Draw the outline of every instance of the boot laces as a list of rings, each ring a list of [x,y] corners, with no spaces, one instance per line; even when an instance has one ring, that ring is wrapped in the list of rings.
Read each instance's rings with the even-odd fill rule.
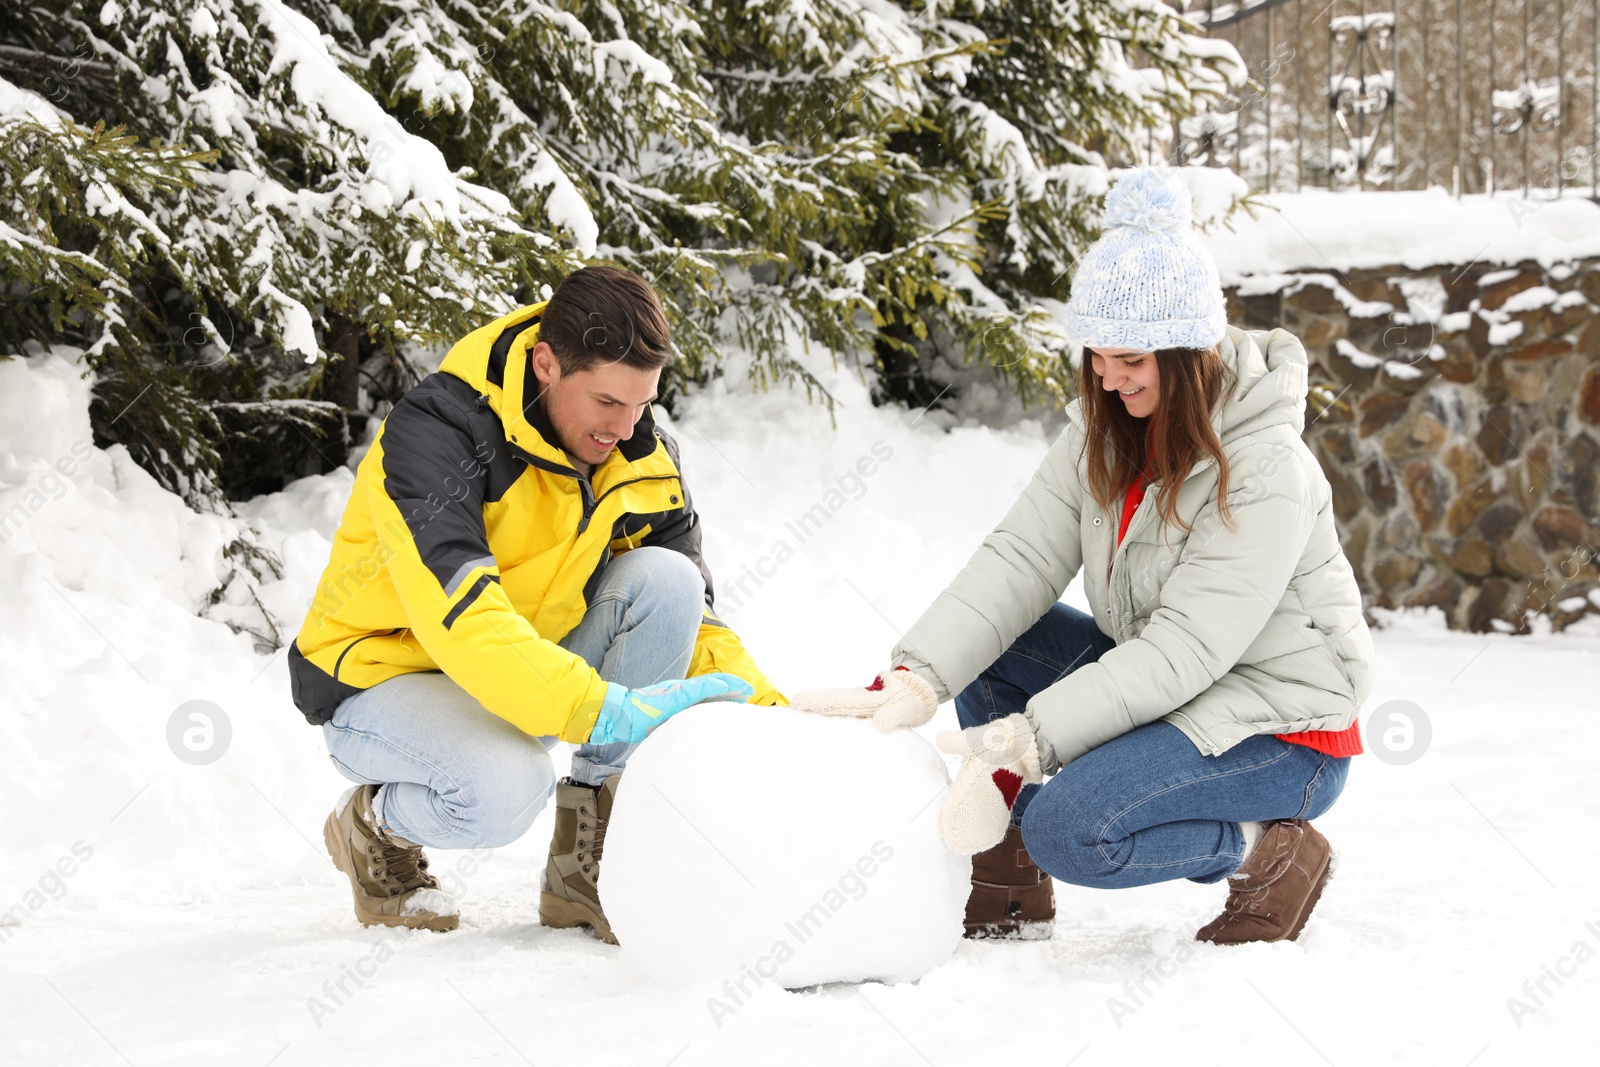
[[[1246,875],[1247,881],[1243,884],[1235,880],[1239,875],[1229,879],[1229,893],[1224,905],[1224,915],[1236,917],[1246,914],[1257,914],[1265,904],[1271,889],[1285,874],[1293,859],[1293,853],[1281,856],[1260,856],[1256,869]]]
[[[581,868],[585,874],[589,873],[593,865],[598,862],[602,854],[607,826],[606,822],[591,814],[594,820],[593,824],[581,821],[578,825],[580,833],[592,829],[592,834],[586,838],[580,836],[577,844],[588,846],[576,848],[575,857],[581,862]],[[588,857],[588,862],[582,862]]]
[[[1231,886],[1223,907],[1224,916],[1237,917],[1246,914],[1254,914],[1266,898],[1268,886],[1245,888]]]
[[[597,819],[594,826],[594,832],[590,846],[589,853],[593,862],[597,863],[602,855],[607,826],[606,822]]]
[[[369,868],[377,882],[386,888],[392,896],[423,888],[438,888],[438,881],[428,872],[428,861],[421,847],[405,847],[393,844],[375,836],[367,850]]]

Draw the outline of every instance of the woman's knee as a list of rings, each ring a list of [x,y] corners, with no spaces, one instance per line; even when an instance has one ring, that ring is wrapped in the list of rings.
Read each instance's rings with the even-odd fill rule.
[[[1031,800],[1022,817],[1021,828],[1024,845],[1033,861],[1053,878],[1069,884],[1098,888],[1113,887],[1122,871],[1106,847],[1101,830],[1110,821],[1085,804],[1068,775],[1070,767],[1046,784]]]

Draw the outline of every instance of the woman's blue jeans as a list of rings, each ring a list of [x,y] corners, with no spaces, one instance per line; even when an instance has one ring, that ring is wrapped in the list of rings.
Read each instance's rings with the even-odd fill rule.
[[[1218,756],[1204,756],[1179,728],[1160,720],[1131,730],[1077,758],[1043,784],[1024,787],[1012,811],[1030,856],[1050,876],[1068,883],[1103,888],[1122,888],[1181,878],[1202,882],[1220,881],[1240,865],[1244,843],[1239,821],[1316,818],[1328,809],[1344,787],[1350,759],[1332,757],[1269,735],[1255,735]],[[1058,602],[955,700],[963,728],[1022,711],[1032,696],[1115,646],[1089,615]]]
[[[447,848],[494,847],[510,843],[524,834],[555,790],[555,774],[548,750],[558,739],[532,737],[490,711],[442,672],[399,675],[343,701],[323,729],[332,763],[349,780],[380,785],[373,803],[381,828],[414,843]],[[684,676],[689,667],[704,607],[704,581],[693,561],[681,553],[658,547],[641,547],[619,555],[607,568],[582,620],[559,644],[583,658],[607,680],[633,689]],[[572,758],[572,780],[595,786],[619,772],[636,745],[579,745]]]

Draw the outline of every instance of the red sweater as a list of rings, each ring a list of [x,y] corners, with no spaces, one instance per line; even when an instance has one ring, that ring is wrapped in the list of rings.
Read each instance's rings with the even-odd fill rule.
[[[1301,745],[1334,757],[1349,757],[1360,754],[1364,751],[1360,734],[1359,719],[1343,731],[1305,731],[1275,735],[1283,742]],[[1129,491],[1125,499],[1119,526],[1117,541],[1118,547],[1122,543],[1134,513],[1145,496],[1145,482],[1141,478]]]

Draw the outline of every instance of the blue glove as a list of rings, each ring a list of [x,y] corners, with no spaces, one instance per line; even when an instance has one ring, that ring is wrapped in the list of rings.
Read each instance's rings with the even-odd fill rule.
[[[589,744],[638,743],[670,717],[698,703],[717,700],[745,701],[754,695],[753,687],[741,678],[726,673],[711,673],[684,680],[672,680],[634,691],[612,682],[588,740]]]

